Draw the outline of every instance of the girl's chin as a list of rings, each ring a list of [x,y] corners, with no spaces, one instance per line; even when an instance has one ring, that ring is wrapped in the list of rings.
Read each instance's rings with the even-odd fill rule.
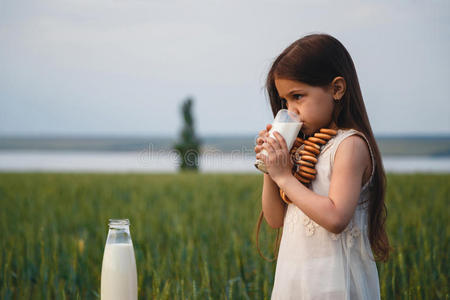
[[[304,134],[308,134],[309,132],[309,128],[308,128],[304,126],[303,125],[300,131]]]
[[[298,136],[302,138],[302,139],[306,139],[307,138],[309,133],[307,129],[306,128],[302,128],[299,133]]]
[[[300,131],[299,135],[301,135],[303,139],[307,139],[308,137],[313,136],[315,132],[310,130],[306,127],[302,127],[302,129]]]

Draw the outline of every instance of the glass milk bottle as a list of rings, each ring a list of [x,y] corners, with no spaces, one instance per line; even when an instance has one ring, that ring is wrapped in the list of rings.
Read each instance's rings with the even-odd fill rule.
[[[275,131],[279,132],[283,137],[286,141],[287,147],[290,151],[294,143],[303,124],[301,120],[299,115],[286,109],[280,109],[274,119],[271,130],[269,132],[270,137],[276,139],[273,133]],[[256,168],[265,173],[268,173],[265,165],[262,160],[257,159],[254,165]],[[263,148],[260,153],[267,156],[268,152]]]
[[[101,276],[101,300],[137,300],[137,274],[134,251],[129,228],[129,219],[109,219],[109,230],[104,252]]]

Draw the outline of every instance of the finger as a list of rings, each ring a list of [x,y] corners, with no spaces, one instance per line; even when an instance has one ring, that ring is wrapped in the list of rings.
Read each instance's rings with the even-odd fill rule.
[[[272,128],[272,124],[267,124],[266,127],[267,132],[268,131]]]
[[[280,146],[280,150],[281,149],[285,151],[288,151],[286,142],[284,138],[279,132],[275,131],[274,134],[274,135],[276,138]]]
[[[266,164],[267,156],[261,153],[258,153],[256,156],[257,159],[263,161],[264,163],[265,164]]]
[[[271,146],[276,150],[280,150],[282,149],[281,146],[276,138],[270,137],[269,137],[268,141]]]
[[[262,146],[258,145],[256,147],[255,145],[254,152],[257,153],[261,152],[262,148]]]
[[[264,143],[265,139],[262,137],[258,137],[256,141],[256,142],[258,145],[262,145]]]
[[[266,143],[265,141],[262,145],[265,150],[266,148],[266,151],[270,154],[274,152],[275,151],[272,145],[266,141]]]
[[[266,130],[262,130],[260,131],[259,131],[258,135],[261,136],[263,136],[266,132]]]

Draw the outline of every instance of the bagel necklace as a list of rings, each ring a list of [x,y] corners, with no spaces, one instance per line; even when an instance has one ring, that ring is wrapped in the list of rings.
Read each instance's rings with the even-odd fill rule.
[[[315,179],[317,172],[315,169],[315,165],[318,161],[317,159],[321,151],[331,138],[332,139],[337,133],[336,130],[328,128],[321,128],[319,131],[304,139],[297,137],[291,150],[290,151],[290,155],[294,164],[292,171],[295,178],[296,178],[305,185],[310,184]],[[284,202],[288,204],[292,203],[283,190],[279,189],[280,195]]]

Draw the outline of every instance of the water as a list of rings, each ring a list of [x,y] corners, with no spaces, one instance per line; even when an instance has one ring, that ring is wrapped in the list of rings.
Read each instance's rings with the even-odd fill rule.
[[[157,152],[153,153],[143,152],[76,152],[54,151],[0,151],[0,172],[10,171],[15,172],[29,172],[33,171],[44,172],[134,172],[151,173],[155,172],[170,173],[178,172],[178,156],[170,152]],[[396,173],[431,172],[450,173],[450,157],[401,156],[388,156],[383,158],[383,163],[386,171]],[[238,152],[234,153],[212,152],[199,158],[200,172],[239,172],[260,173],[254,166],[255,156],[248,153]]]

